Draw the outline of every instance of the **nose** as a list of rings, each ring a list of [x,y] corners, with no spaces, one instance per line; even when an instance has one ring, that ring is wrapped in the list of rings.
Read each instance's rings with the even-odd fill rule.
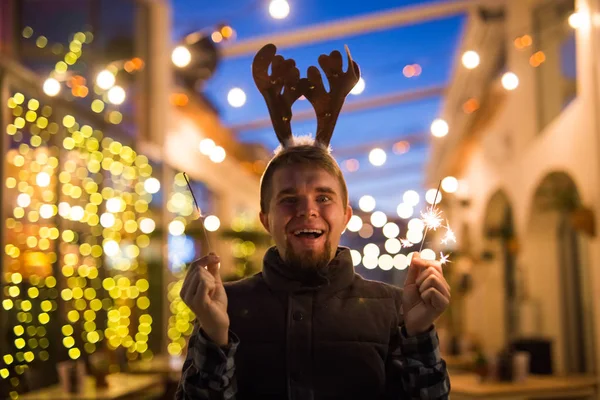
[[[314,217],[318,216],[318,210],[316,202],[308,198],[300,199],[297,204],[297,208],[296,212],[297,216],[306,217]]]

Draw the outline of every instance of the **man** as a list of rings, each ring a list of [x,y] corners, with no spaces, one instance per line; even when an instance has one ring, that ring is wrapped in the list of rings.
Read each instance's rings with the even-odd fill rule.
[[[265,253],[262,272],[241,281],[223,284],[219,274],[219,257],[211,253],[192,264],[181,290],[181,297],[196,315],[198,322],[189,342],[187,356],[177,394],[177,399],[448,399],[450,385],[444,361],[440,358],[437,337],[433,323],[449,305],[450,291],[439,263],[413,257],[403,289],[382,283],[365,280],[355,273],[349,249],[338,246],[340,238],[352,214],[346,184],[339,166],[329,153],[328,144],[333,127],[318,132],[316,142],[298,142],[288,133],[277,132],[283,148],[268,164],[261,181],[260,220],[276,244]],[[273,49],[266,58],[273,60]]]

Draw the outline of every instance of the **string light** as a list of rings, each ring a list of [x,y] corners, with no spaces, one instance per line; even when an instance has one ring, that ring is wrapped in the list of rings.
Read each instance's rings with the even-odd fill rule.
[[[369,160],[372,165],[376,166],[380,166],[386,163],[387,156],[385,152],[385,151],[379,148],[375,148],[370,151],[369,156]]]
[[[177,46],[172,52],[171,59],[174,65],[180,68],[184,68],[190,64],[192,56],[189,50],[184,46]]]
[[[362,93],[365,89],[366,83],[365,85],[365,81],[361,76],[358,81],[350,92],[350,94],[354,95],[358,95]]]
[[[430,128],[432,135],[439,138],[439,137],[443,137],[447,135],[449,131],[449,127],[447,122],[445,120],[441,119],[435,119],[432,123]]]
[[[503,86],[506,90],[510,91],[514,90],[518,87],[519,83],[519,79],[518,79],[517,75],[511,72],[507,72],[502,76],[501,81]]]
[[[125,100],[126,96],[125,90],[122,87],[118,86],[112,86],[108,91],[107,95],[109,102],[113,104],[118,105],[122,104]]]
[[[442,190],[443,190],[448,193],[455,193],[458,189],[458,181],[455,177],[451,176],[446,176],[442,181],[441,186]]]
[[[580,12],[574,12],[569,16],[568,21],[569,25],[574,29],[578,29],[582,27],[584,23],[585,19],[584,18],[584,14]]]
[[[361,218],[357,215],[352,215],[347,225],[347,229],[352,232],[357,232],[362,228],[363,222]]]
[[[61,86],[59,81],[53,78],[47,78],[44,83],[43,86],[43,90],[45,94],[52,97],[58,95],[61,89]]]
[[[102,132],[80,123],[71,115],[57,118],[50,106],[42,104],[36,99],[28,99],[16,92],[8,102],[9,108],[25,103],[30,111],[21,123],[17,114],[12,124],[26,130],[46,129],[30,147],[21,135],[11,135],[12,149],[7,152],[7,196],[17,203],[15,217],[6,219],[7,237],[5,270],[11,274],[10,280],[14,285],[26,280],[30,286],[26,291],[11,285],[7,291],[10,298],[2,301],[4,310],[16,310],[18,319],[28,336],[39,335],[40,339],[25,339],[19,327],[16,332],[20,337],[13,344],[19,350],[14,361],[18,369],[35,360],[50,360],[45,326],[50,323],[57,308],[57,278],[53,275],[52,264],[58,263],[58,276],[64,288],[60,294],[67,320],[82,329],[82,336],[74,336],[72,327],[63,330],[63,344],[70,358],[77,359],[85,352],[94,353],[98,342],[105,339],[109,348],[126,347],[129,360],[148,355],[147,336],[140,332],[150,327],[140,324],[137,328],[128,320],[135,313],[148,307],[150,303],[148,298],[139,294],[144,285],[132,287],[127,279],[117,276],[118,285],[112,287],[108,284],[112,271],[129,271],[129,277],[145,275],[145,263],[138,256],[148,237],[138,232],[138,219],[142,224],[151,196],[142,189],[144,180],[149,180],[152,170],[146,157],[138,156],[131,148],[104,136]],[[113,312],[116,306],[121,317],[117,323],[108,319],[106,330],[101,325],[105,323],[95,313],[102,309]],[[71,219],[74,229],[58,229],[51,218],[58,213],[59,218]],[[67,151],[60,163],[57,157],[59,149],[47,142],[56,134],[62,135],[58,141]],[[97,270],[103,266],[103,254],[107,256],[107,278],[101,283]],[[116,213],[99,214],[99,207],[103,202]],[[75,54],[80,45],[76,41],[83,38],[76,36],[70,47]],[[19,238],[27,223],[27,237]],[[98,292],[103,286],[107,291],[107,295]],[[69,81],[72,87],[82,79]],[[37,309],[35,299],[42,299]],[[103,170],[110,173],[105,180]]]
[[[288,16],[290,12],[290,8],[289,3],[285,0],[272,0],[269,5],[269,12],[272,18],[277,19],[283,19]]]
[[[201,140],[199,146],[199,150],[202,154],[207,155],[207,156],[211,154],[212,150],[214,149],[216,145],[214,141],[210,138],[206,138]]]
[[[462,63],[465,68],[469,69],[473,69],[479,66],[480,62],[480,57],[478,53],[474,51],[470,50],[464,53],[462,57]]]
[[[214,162],[215,163],[220,163],[224,161],[226,157],[226,153],[223,147],[219,146],[215,146],[211,151],[209,156],[210,160]]]
[[[238,88],[232,88],[228,93],[227,98],[228,102],[232,107],[237,108],[241,107],[245,104],[246,100],[246,95],[244,91],[242,89]]]
[[[368,195],[363,195],[359,200],[359,207],[362,211],[366,212],[370,212],[374,210],[376,206],[376,202],[374,198],[372,196]]]
[[[101,89],[106,90],[107,90],[113,87],[116,81],[115,76],[111,71],[107,70],[103,70],[97,75],[96,79],[96,83]]]

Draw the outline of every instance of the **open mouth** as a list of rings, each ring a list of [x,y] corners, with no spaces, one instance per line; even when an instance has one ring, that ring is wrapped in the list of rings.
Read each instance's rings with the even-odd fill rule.
[[[294,236],[305,239],[316,239],[320,237],[324,234],[324,231],[316,229],[300,229],[302,230],[297,230],[293,232]]]

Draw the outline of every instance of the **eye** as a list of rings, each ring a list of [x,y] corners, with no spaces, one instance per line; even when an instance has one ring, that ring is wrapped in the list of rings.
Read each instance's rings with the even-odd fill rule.
[[[327,202],[331,200],[332,199],[328,196],[324,195],[320,195],[319,197],[318,195],[317,201],[320,202]]]
[[[297,199],[294,197],[285,197],[280,200],[281,203],[288,204],[292,204],[296,203]]]

